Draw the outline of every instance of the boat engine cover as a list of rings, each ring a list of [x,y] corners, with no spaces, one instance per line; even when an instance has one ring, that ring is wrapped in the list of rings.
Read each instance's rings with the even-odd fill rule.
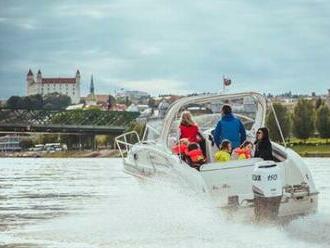
[[[280,174],[280,169],[274,161],[263,161],[255,163],[255,167],[252,176],[252,189],[255,196],[260,197],[275,197],[282,196],[282,182]]]

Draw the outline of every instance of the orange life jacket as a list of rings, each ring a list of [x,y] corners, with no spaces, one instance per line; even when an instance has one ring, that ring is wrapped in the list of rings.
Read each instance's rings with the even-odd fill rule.
[[[176,145],[175,144],[172,148],[172,151],[173,153],[178,155],[181,154],[186,154],[187,150],[187,145],[185,144],[180,143]]]
[[[251,150],[246,148],[238,148],[234,150],[236,154],[237,154],[239,159],[250,159],[252,157],[251,154]]]
[[[195,150],[188,151],[187,150],[186,155],[188,155],[193,163],[196,163],[201,162],[205,160],[203,153],[201,149],[193,149]]]

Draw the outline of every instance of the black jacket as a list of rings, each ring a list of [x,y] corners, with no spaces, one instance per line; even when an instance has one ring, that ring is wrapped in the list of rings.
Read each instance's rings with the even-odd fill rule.
[[[257,141],[256,144],[255,153],[254,157],[259,157],[264,159],[265,160],[273,160],[272,150],[272,146],[270,141],[268,140],[260,140],[262,141]]]

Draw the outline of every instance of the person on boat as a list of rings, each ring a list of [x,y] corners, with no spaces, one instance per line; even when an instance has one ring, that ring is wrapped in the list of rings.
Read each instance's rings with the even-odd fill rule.
[[[206,159],[203,153],[203,152],[198,144],[199,143],[190,143],[187,148],[186,153],[186,161],[190,166],[199,170],[199,167],[206,162]]]
[[[248,159],[250,159],[252,156],[253,143],[249,141],[244,141],[244,142],[240,147],[233,150],[233,157],[239,160]]]
[[[215,153],[215,160],[218,162],[225,162],[231,160],[231,156],[232,146],[230,141],[228,140],[223,140],[220,146],[220,150]]]
[[[240,120],[239,118],[235,117],[232,113],[232,109],[230,105],[224,105],[222,109],[222,117],[219,121],[215,129],[212,134],[213,134],[214,141],[218,147],[220,147],[219,146],[223,140],[228,139],[227,140],[231,141],[233,149],[238,147],[245,141],[246,137],[246,131],[244,126]]]
[[[188,139],[187,138],[183,138],[181,139],[180,139],[178,143],[172,147],[172,152],[177,155],[184,155],[186,154],[189,143]]]
[[[191,143],[198,143],[203,151],[203,155],[206,156],[206,145],[205,140],[201,134],[200,133],[198,125],[193,121],[191,113],[188,111],[184,111],[181,116],[181,120],[179,128],[180,134],[180,139],[185,138]]]
[[[269,136],[269,132],[267,128],[265,127],[261,128],[259,128],[257,132],[255,144],[255,152],[254,157],[257,157],[262,158],[265,160],[273,160],[272,149],[272,145]]]

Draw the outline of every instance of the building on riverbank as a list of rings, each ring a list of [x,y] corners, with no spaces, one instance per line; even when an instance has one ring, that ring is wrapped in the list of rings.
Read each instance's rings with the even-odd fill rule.
[[[77,69],[75,77],[70,78],[66,77],[50,78],[43,77],[41,71],[39,70],[35,78],[33,73],[30,68],[27,74],[26,78],[27,90],[27,96],[31,95],[40,94],[44,96],[50,93],[54,93],[56,92],[70,97],[73,104],[78,104],[80,101],[80,73]]]

